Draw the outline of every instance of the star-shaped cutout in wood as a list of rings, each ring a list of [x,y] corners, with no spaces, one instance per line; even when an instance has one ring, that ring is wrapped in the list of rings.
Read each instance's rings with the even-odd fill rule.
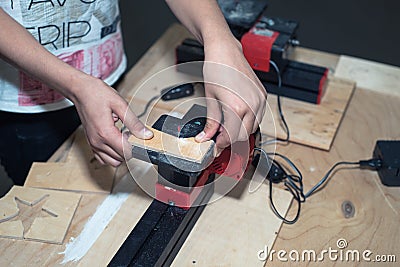
[[[31,240],[61,244],[64,238],[81,197],[80,194],[69,192],[61,192],[52,190],[48,190],[24,187],[14,186],[7,195],[0,200],[0,237],[4,237]]]

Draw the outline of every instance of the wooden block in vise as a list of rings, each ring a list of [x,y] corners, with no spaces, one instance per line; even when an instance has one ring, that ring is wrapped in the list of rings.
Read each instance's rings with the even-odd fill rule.
[[[169,161],[179,168],[181,166],[187,166],[192,171],[198,171],[204,169],[215,157],[214,148],[215,143],[210,140],[202,143],[196,142],[194,138],[180,138],[164,133],[153,128],[150,127],[154,134],[153,138],[146,140],[140,139],[132,135],[128,138],[128,142],[132,145],[133,149],[137,148],[142,149],[142,155],[137,156],[133,152],[133,156],[138,158],[144,160],[148,157],[147,152],[153,152],[165,156]]]

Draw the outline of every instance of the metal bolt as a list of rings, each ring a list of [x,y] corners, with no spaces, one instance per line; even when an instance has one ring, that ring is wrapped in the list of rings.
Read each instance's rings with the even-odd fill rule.
[[[267,19],[266,23],[271,26],[274,26],[275,25],[275,21],[272,19]]]
[[[290,39],[289,41],[291,45],[295,46],[299,46],[300,45],[300,41],[296,39]]]

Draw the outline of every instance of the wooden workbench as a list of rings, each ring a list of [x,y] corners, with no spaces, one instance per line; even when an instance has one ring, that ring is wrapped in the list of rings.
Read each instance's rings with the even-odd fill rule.
[[[344,238],[347,242],[347,249],[363,251],[368,249],[375,255],[394,254],[400,262],[400,229],[398,225],[400,217],[400,188],[389,188],[381,185],[378,174],[369,170],[349,169],[341,169],[334,174],[324,189],[314,195],[303,204],[300,219],[295,225],[282,225],[273,247],[268,249],[291,251],[315,250],[318,254],[321,250],[338,249],[337,241]],[[400,139],[400,99],[397,93],[380,92],[374,84],[376,90],[367,90],[357,86],[330,150],[326,151],[297,144],[278,145],[277,151],[289,157],[303,172],[306,190],[316,183],[336,161],[354,161],[370,158],[377,139]],[[121,207],[119,219],[111,221],[110,226],[105,229],[101,237],[79,264],[85,266],[101,265],[109,260],[112,255],[119,247],[124,239],[119,233],[115,233],[111,229],[133,228],[145,208],[130,204]],[[130,89],[135,87],[154,66],[155,62],[179,42],[187,32],[180,26],[174,25],[166,33],[144,56],[126,76],[119,86],[120,93],[128,99],[132,97]],[[50,254],[41,251],[47,244],[41,246],[28,244],[18,248],[12,241],[2,248],[0,262],[13,264],[17,266],[28,264],[53,265],[59,261],[62,255],[58,255],[59,251],[55,250]],[[297,60],[327,66],[333,74],[342,57],[339,56],[298,47],[292,57]],[[100,194],[83,194],[79,207],[80,211],[74,219],[75,223],[87,220],[96,208],[107,196]],[[354,216],[346,219],[341,209],[344,201],[350,201],[355,209]],[[66,142],[50,160],[59,161],[65,158],[71,142]],[[82,231],[83,223],[78,223],[69,230],[66,240],[76,236]],[[271,261],[266,262],[268,266],[286,265],[289,263],[280,261],[274,253]],[[144,194],[136,194],[130,203],[135,203],[135,198],[147,204],[152,200]],[[344,263],[339,260],[330,260],[327,255],[323,261],[324,266],[340,265]],[[242,253],[249,253],[244,247],[242,251],[235,251],[234,257],[240,258]],[[310,261],[299,260],[300,265],[310,265]],[[213,244],[208,244],[206,248],[200,247],[197,250],[212,249]],[[288,217],[295,215],[295,208],[289,212]],[[256,260],[258,251],[253,251],[253,256]],[[400,80],[400,69],[395,77]],[[244,238],[238,235],[238,242]],[[357,264],[364,266],[365,261]],[[395,266],[387,262],[386,266]],[[191,260],[189,265],[196,264]],[[218,265],[218,257],[214,262]],[[222,257],[229,258],[229,254]],[[259,251],[265,248],[259,247]],[[73,262],[66,265],[74,265]]]

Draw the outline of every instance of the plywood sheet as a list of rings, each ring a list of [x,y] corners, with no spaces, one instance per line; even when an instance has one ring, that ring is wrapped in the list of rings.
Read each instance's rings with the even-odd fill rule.
[[[276,238],[282,223],[270,209],[268,199],[268,186],[265,182],[255,193],[249,193],[248,188],[248,180],[244,179],[226,196],[206,206],[206,207],[172,264],[174,266],[263,266],[264,262],[258,259],[258,252],[266,247],[271,248]],[[292,195],[286,191],[278,189],[274,191],[274,199],[281,214],[286,214],[292,199]]]
[[[80,194],[69,192],[62,192],[51,190],[47,190],[24,187],[14,186],[7,194],[4,198],[0,199],[0,212],[2,216],[0,224],[0,237],[23,239],[52,243],[61,244],[69,227],[70,223],[81,198]],[[33,210],[37,205],[39,209]]]
[[[135,183],[133,177],[143,179],[157,179],[157,172],[151,164],[141,161],[132,158],[128,163],[130,167],[131,173],[124,177],[119,183],[113,191],[113,194],[125,193],[129,193],[128,198],[120,208],[120,209],[104,230],[88,252],[82,259],[77,262],[71,262],[75,265],[80,266],[91,266],[102,265],[106,266],[110,261],[143,215],[153,200],[150,196],[145,193],[138,184]]]
[[[337,240],[346,239],[349,245],[345,249],[362,251],[369,250],[376,254],[386,255],[395,254],[398,262],[387,262],[387,266],[399,266],[398,261],[400,248],[400,229],[398,225],[400,217],[400,187],[387,187],[382,184],[377,172],[365,169],[351,168],[338,168],[337,172],[331,175],[328,183],[322,190],[311,197],[302,205],[299,221],[293,226],[284,225],[281,230],[273,248],[275,251],[284,250],[288,252],[292,250],[302,251],[307,250],[313,250],[319,252],[330,248],[337,249]],[[400,140],[400,98],[387,95],[368,90],[357,88],[354,93],[353,97],[334,143],[329,153],[296,145],[280,146],[278,152],[289,157],[303,173],[305,191],[309,190],[337,161],[356,161],[370,158],[377,140],[381,139]],[[309,261],[302,263],[298,261],[288,265],[309,266],[348,266],[349,262],[331,262],[327,257],[319,263]],[[346,201],[350,201],[353,205],[355,212],[354,217],[346,218],[342,210],[342,204]],[[287,267],[289,262],[278,261],[276,253],[272,261],[267,262],[266,266]],[[353,263],[353,265],[368,266],[368,263]]]
[[[76,133],[72,146],[65,162],[59,162],[33,163],[25,183],[25,186],[41,188],[46,188],[64,190],[92,192],[109,193],[112,187],[114,178],[115,168],[108,166],[104,166],[95,160],[92,152],[86,140],[83,128],[79,128]]]
[[[337,78],[329,78],[325,94],[320,105],[316,105],[304,102],[286,98],[281,99],[282,109],[290,131],[290,141],[325,150],[329,150],[345,113],[355,87],[355,83]],[[277,137],[286,138],[286,134],[282,126],[278,111],[276,95],[268,95],[268,103],[271,109],[265,112],[272,112],[272,114],[266,114],[260,126],[262,132],[272,136],[276,135]]]
[[[128,174],[119,185],[117,189],[113,189],[112,195],[87,193],[83,194],[75,214],[65,237],[62,245],[50,243],[34,242],[27,240],[20,240],[16,243],[14,239],[7,238],[0,238],[0,266],[98,266],[106,266],[107,264],[119,248],[136,223],[145,211],[152,200],[134,183],[132,177]],[[77,240],[87,226],[87,222],[96,214],[99,207],[110,197],[119,197],[128,193],[128,197],[114,217],[108,224],[97,240],[92,236],[85,236],[89,239],[80,239],[81,243],[84,243],[82,249],[86,246],[90,248],[89,252],[83,254],[83,258],[61,264],[62,262],[66,260],[66,256],[75,256],[65,254],[66,248],[73,240]],[[138,161],[131,167],[133,175],[143,177],[144,179],[153,177],[153,173],[146,174],[149,164],[144,162]],[[97,241],[91,246],[85,244],[92,241],[93,239]],[[72,192],[65,192],[69,194],[75,194]]]
[[[400,96],[400,68],[393,66],[348,56],[340,56],[335,73],[336,77],[349,79],[355,81],[358,87],[375,91],[381,93],[392,95]]]

